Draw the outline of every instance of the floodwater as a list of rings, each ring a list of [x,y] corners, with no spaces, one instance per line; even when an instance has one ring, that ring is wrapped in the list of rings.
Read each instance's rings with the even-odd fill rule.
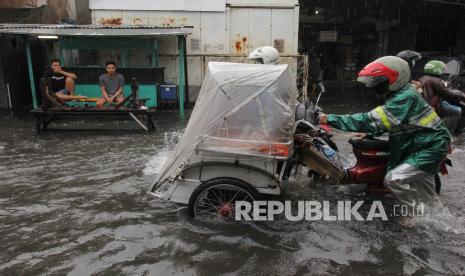
[[[232,275],[383,275],[436,275],[440,274],[465,275],[465,180],[465,137],[455,139],[452,159],[455,165],[443,180],[441,203],[417,222],[417,227],[410,230],[400,228],[395,218],[390,217],[390,221],[290,222],[284,220],[264,223],[214,223],[194,220],[188,217],[185,207],[155,199],[148,194],[152,182],[184,126],[171,112],[157,118],[158,131],[150,134],[133,131],[54,131],[38,136],[33,132],[33,120],[26,115],[18,118],[5,114],[0,115],[0,275],[31,275],[36,274],[59,275],[215,275],[219,274]],[[326,193],[323,189],[309,185],[304,177],[298,177],[286,188],[285,199],[336,200],[336,196]],[[346,142],[350,134],[338,134],[338,143],[344,152],[351,150]],[[106,122],[95,127],[104,129],[111,123]]]

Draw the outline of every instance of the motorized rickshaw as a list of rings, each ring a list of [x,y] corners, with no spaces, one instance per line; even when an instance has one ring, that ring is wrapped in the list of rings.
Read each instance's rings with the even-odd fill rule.
[[[215,213],[224,216],[228,216],[233,213],[234,202],[238,200],[252,201],[266,195],[279,195],[287,160],[292,154],[293,146],[297,90],[286,65],[271,65],[210,62],[200,93],[184,133],[162,169],[152,188],[152,194],[160,198],[188,205],[190,216]]]

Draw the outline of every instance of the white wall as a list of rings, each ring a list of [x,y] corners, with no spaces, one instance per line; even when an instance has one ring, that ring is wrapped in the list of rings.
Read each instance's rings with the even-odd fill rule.
[[[149,11],[131,10],[107,10],[93,9],[92,14],[92,23],[97,24],[108,24],[108,22],[118,22],[124,25],[146,25],[170,27],[175,26],[193,26],[193,33],[187,37],[188,73],[190,86],[199,87],[203,79],[206,64],[210,60],[218,60],[231,61],[230,56],[237,56],[236,60],[244,61],[244,57],[248,55],[252,50],[260,46],[267,45],[275,46],[275,41],[282,41],[282,55],[296,55],[298,43],[298,28],[299,6],[283,7],[236,7],[228,5],[223,12],[165,10]],[[177,42],[174,38],[163,38],[159,39],[160,66],[166,67],[166,81],[177,82]],[[91,0],[91,7],[101,7],[96,2],[107,0]],[[295,71],[295,62],[291,60],[291,71]]]
[[[298,7],[292,9],[288,8],[242,8],[228,7],[225,12],[200,12],[178,11],[144,11],[92,10],[92,20],[94,24],[105,24],[116,23],[126,25],[147,25],[168,27],[177,26],[194,26],[193,32],[188,38],[187,42],[188,54],[220,54],[245,55],[257,47],[265,45],[274,45],[275,40],[284,40],[284,48],[283,55],[297,55],[298,29]],[[175,53],[176,47],[168,47],[165,53]]]

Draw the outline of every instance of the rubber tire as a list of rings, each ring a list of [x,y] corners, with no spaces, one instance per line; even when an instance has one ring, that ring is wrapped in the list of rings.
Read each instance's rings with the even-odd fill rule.
[[[222,184],[226,184],[236,186],[245,190],[251,194],[254,200],[258,200],[258,192],[250,185],[240,180],[235,179],[231,178],[216,178],[207,181],[198,186],[194,191],[191,196],[189,200],[188,207],[188,213],[190,217],[194,218],[195,216],[194,208],[197,197],[207,188],[216,185]]]

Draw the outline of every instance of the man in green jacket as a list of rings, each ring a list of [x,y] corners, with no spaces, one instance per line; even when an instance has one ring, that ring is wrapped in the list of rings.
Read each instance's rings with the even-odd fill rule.
[[[386,100],[384,105],[377,107],[369,112],[350,115],[331,115],[321,114],[320,123],[327,123],[335,128],[345,131],[362,132],[374,135],[379,135],[385,132],[389,132],[390,155],[387,174],[383,183],[402,204],[408,206],[409,217],[403,217],[400,222],[405,226],[412,226],[410,219],[414,215],[415,207],[432,200],[435,194],[434,181],[434,175],[438,172],[441,161],[445,159],[449,149],[450,135],[439,117],[410,83],[410,71],[408,63],[398,57],[388,56],[377,59],[366,66],[359,74],[358,81],[363,83],[368,87],[374,88],[377,93],[383,93]]]

